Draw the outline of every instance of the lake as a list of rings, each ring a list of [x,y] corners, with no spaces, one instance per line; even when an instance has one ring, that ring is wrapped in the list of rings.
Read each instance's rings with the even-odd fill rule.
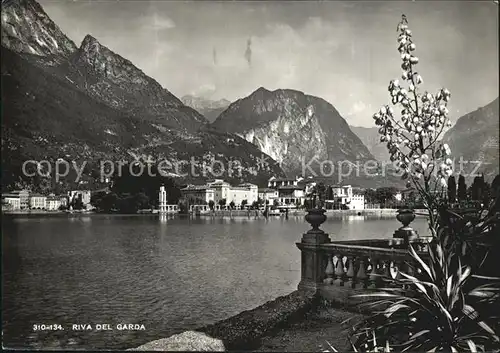
[[[118,215],[90,215],[65,216],[28,216],[2,217],[3,248],[3,345],[10,348],[126,349],[180,332],[224,319],[294,291],[300,281],[300,253],[295,244],[310,227],[302,217],[278,218],[266,220],[243,217],[227,218],[167,218],[151,215],[124,216]],[[389,238],[401,224],[393,217],[329,215],[322,229],[329,233],[332,240],[374,238]],[[110,324],[114,326],[121,323],[144,324],[146,331],[72,331],[72,324]],[[61,324],[65,331],[33,331],[33,324]],[[418,217],[411,225],[421,234],[426,234],[426,219]]]

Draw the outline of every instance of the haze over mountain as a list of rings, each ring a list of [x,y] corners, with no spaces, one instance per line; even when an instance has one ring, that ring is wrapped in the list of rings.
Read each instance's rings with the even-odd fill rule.
[[[363,143],[377,160],[381,162],[390,162],[389,153],[386,144],[380,141],[380,135],[378,131],[378,127],[364,127],[350,126],[350,128],[360,139]]]
[[[210,123],[215,121],[216,119],[231,103],[228,99],[213,100],[204,98],[191,95],[186,95],[181,98],[181,100],[184,104],[196,110],[202,114]]]
[[[497,98],[489,104],[465,115],[458,119],[455,125],[449,130],[445,134],[442,142],[449,143],[455,163],[456,172],[464,174],[470,182],[475,176],[470,174],[484,173],[486,179],[491,181],[499,172],[499,98]],[[463,165],[464,171],[459,171],[459,161],[461,157],[469,163]]]
[[[88,34],[79,48],[51,21],[39,4],[32,0],[23,0],[16,2],[2,1],[2,100],[3,104],[2,143],[3,173],[6,177],[4,185],[28,181],[20,176],[22,161],[29,159],[46,159],[54,162],[59,159],[87,161],[89,176],[100,160],[117,161],[121,159],[149,158],[155,161],[166,160],[173,166],[180,161],[189,161],[193,156],[197,163],[186,180],[214,178],[202,173],[202,161],[209,163],[217,158],[226,168],[219,176],[235,181],[246,180],[263,183],[272,175],[282,175],[282,171],[271,158],[268,165],[259,169],[257,159],[264,155],[250,143],[234,135],[217,132],[206,126],[207,120],[199,113],[186,105],[129,61],[100,44],[97,39]],[[228,164],[237,160],[242,166],[230,172]],[[171,175],[179,175],[182,171],[170,169]]]

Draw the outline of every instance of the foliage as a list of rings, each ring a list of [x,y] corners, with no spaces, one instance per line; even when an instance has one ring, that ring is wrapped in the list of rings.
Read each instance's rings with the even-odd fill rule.
[[[229,205],[231,209],[234,209],[235,207],[235,205],[234,201],[231,201]]]
[[[467,199],[467,188],[465,182],[465,177],[462,175],[459,176],[458,185],[458,192],[457,190],[458,196],[458,200],[461,201],[466,201]]]
[[[215,202],[212,200],[210,200],[208,204],[210,209],[213,210],[214,210]]]
[[[244,200],[242,200],[241,204],[242,210],[248,203],[248,202],[245,198]]]
[[[481,279],[472,275],[472,267],[461,264],[461,257],[452,252],[446,254],[444,246],[439,241],[432,244],[433,249],[429,253],[429,261],[425,261],[410,245],[410,252],[416,266],[410,265],[415,276],[401,272],[401,278],[388,281],[388,287],[374,293],[359,295],[359,297],[380,298],[369,303],[370,308],[381,310],[355,326],[352,336],[355,340],[354,346],[360,347],[370,342],[370,336],[375,335],[384,340],[391,340],[392,347],[398,351],[489,351],[500,348],[499,339],[495,331],[498,327],[500,316],[492,315],[491,308],[500,308],[500,278],[494,281]]]
[[[450,203],[452,203],[456,201],[457,189],[456,181],[454,176],[450,176],[450,177],[448,180],[447,196]]]
[[[218,201],[220,202],[218,202],[221,207],[225,206],[227,202],[228,201],[224,198],[220,200]]]

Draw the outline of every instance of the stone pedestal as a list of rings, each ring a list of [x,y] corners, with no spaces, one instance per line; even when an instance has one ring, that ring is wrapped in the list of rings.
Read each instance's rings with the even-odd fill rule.
[[[296,244],[301,251],[301,280],[298,286],[298,290],[305,292],[316,292],[323,281],[327,264],[327,259],[320,249],[320,245],[331,242],[329,235],[319,228],[320,225],[325,222],[326,218],[324,214],[327,211],[323,209],[310,209],[305,217],[306,221],[312,226],[312,229],[302,235],[301,242]]]
[[[413,210],[409,209],[401,209],[403,210],[398,210],[398,214],[396,218],[404,225],[396,230],[393,235],[393,238],[399,238],[403,239],[405,245],[409,245],[413,241],[419,238],[418,233],[412,228],[408,226],[415,218],[415,214]]]

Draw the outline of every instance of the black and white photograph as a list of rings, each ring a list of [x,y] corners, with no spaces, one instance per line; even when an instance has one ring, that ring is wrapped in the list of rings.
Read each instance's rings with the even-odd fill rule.
[[[2,346],[3,350],[90,351],[404,352],[500,352],[500,220],[499,105],[499,2],[491,0],[276,1],[242,0],[1,0],[1,113]]]

